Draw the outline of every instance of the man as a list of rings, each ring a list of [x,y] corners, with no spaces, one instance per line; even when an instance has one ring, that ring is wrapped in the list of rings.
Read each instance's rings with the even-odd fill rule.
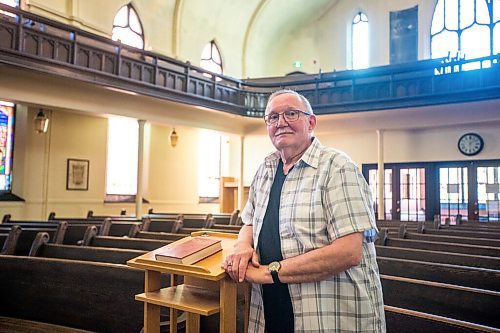
[[[381,286],[373,241],[377,233],[368,186],[354,163],[343,153],[323,146],[312,134],[317,120],[309,103],[305,97],[291,90],[280,90],[271,95],[268,101],[264,118],[270,138],[277,151],[267,157],[257,172],[252,183],[248,201],[242,213],[243,226],[232,254],[221,264],[231,278],[239,282],[246,281],[253,283],[249,327],[250,332],[385,332],[385,321]]]

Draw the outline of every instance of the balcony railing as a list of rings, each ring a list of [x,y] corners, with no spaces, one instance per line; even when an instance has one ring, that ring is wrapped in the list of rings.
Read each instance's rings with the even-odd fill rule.
[[[498,56],[479,59],[448,62],[444,59],[425,60],[413,63],[369,68],[364,70],[356,70],[262,79],[239,80],[207,71],[191,64],[151,52],[134,48],[101,36],[33,14],[0,4],[0,39],[0,62],[29,69],[139,93],[164,99],[202,106],[251,117],[262,117],[269,93],[280,88],[291,88],[304,94],[310,101],[317,114],[326,114],[396,108],[500,98],[500,68]],[[465,67],[476,65],[481,70],[463,71]]]

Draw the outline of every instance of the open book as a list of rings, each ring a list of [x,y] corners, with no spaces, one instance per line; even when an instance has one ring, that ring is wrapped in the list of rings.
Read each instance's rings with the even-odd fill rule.
[[[155,254],[156,261],[184,264],[191,264],[201,260],[217,252],[222,250],[221,240],[201,236],[199,237],[195,237],[189,240],[176,245],[172,244],[172,247],[168,247],[162,251]]]

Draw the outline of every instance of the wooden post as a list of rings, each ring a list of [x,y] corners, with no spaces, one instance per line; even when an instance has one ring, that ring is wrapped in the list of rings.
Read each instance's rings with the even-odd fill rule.
[[[160,333],[160,306],[150,303],[144,303],[144,333]],[[156,271],[146,270],[145,273],[145,292],[157,291],[161,288],[160,281],[160,277],[161,273]]]

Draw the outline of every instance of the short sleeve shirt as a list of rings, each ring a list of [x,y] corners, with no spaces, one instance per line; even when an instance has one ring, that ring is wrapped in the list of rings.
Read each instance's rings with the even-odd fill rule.
[[[295,332],[385,332],[385,323],[381,283],[376,258],[375,247],[373,243],[377,233],[370,191],[358,168],[348,156],[334,149],[322,146],[318,139],[314,138],[311,144],[287,176],[282,188],[279,212],[279,231],[283,258],[287,259],[330,244],[338,238],[353,233],[362,232],[366,235],[363,244],[362,259],[360,264],[325,280],[316,282],[288,284],[295,318]],[[256,173],[251,186],[248,201],[242,213],[242,219],[245,224],[253,226],[254,249],[258,249],[258,240],[276,170],[280,156],[276,151],[267,157]],[[264,318],[260,285],[254,284],[252,290],[249,332],[264,332]]]

